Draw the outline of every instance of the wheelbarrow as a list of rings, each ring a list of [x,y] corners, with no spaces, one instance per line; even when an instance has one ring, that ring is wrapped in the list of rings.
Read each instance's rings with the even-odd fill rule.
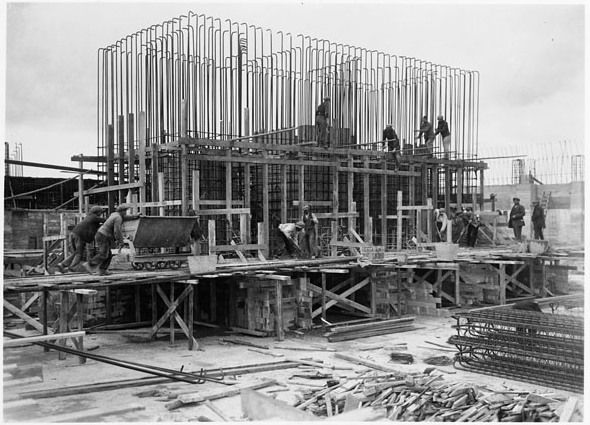
[[[176,269],[180,267],[182,263],[187,261],[187,257],[190,253],[177,253],[157,252],[157,250],[164,251],[177,248],[185,247],[191,243],[191,232],[198,217],[175,216],[167,217],[146,216],[135,220],[123,221],[122,231],[125,242],[130,248],[129,256],[132,267],[136,270],[149,270],[169,268]]]

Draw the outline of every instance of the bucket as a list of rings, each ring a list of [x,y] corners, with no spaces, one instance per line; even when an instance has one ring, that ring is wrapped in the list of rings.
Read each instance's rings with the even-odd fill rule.
[[[187,257],[189,268],[191,274],[196,274],[214,272],[216,269],[217,259],[217,255],[204,255],[194,256],[195,255]]]
[[[459,245],[451,243],[437,243],[434,245],[437,258],[441,260],[453,261],[456,257],[458,251]]]

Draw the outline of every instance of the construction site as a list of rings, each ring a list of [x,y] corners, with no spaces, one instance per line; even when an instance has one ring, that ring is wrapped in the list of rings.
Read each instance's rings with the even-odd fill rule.
[[[584,156],[571,155],[568,179],[543,183],[523,158],[481,156],[479,144],[480,72],[416,59],[190,12],[132,33],[96,51],[96,140],[69,154],[71,162],[61,166],[28,162],[6,143],[4,204],[3,355],[4,363],[3,418],[12,422],[325,421],[582,422],[584,418]],[[108,221],[120,214],[122,240],[111,241],[108,260],[93,270],[99,240],[88,242],[80,262],[67,267],[76,249],[70,243],[79,223],[94,211]],[[54,168],[73,173],[67,180],[27,177],[26,167]],[[510,181],[487,183],[486,176],[500,158],[510,160]],[[519,202],[527,212],[520,226],[514,211]],[[433,132],[437,120],[445,122],[451,133]],[[388,125],[395,129],[397,144],[383,134]],[[426,120],[432,134],[423,131]]]

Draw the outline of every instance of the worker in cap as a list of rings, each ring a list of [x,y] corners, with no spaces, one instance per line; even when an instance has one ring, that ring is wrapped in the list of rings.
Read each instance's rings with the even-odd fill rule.
[[[310,205],[305,205],[303,209],[303,216],[301,221],[303,224],[304,233],[302,238],[301,245],[302,254],[307,258],[311,257],[313,259],[319,255],[319,250],[317,242],[317,230],[318,220],[315,214],[311,210]]]
[[[301,249],[301,244],[303,237],[303,229],[305,225],[302,221],[299,221],[295,223],[282,223],[278,226],[280,233],[282,239],[285,246],[285,250],[287,255],[292,258],[299,258],[303,256]]]
[[[421,149],[426,155],[431,157],[433,153],[433,148],[435,137],[432,124],[428,121],[427,116],[423,116],[418,130],[414,130],[419,134],[415,137],[420,141],[421,137],[424,136],[424,142]]]
[[[384,148],[386,147],[388,152],[392,152],[397,165],[399,164],[400,154],[400,142],[398,136],[392,126],[392,124],[387,124],[383,132],[383,138]]]
[[[449,159],[450,155],[451,139],[449,127],[447,121],[445,121],[443,115],[439,115],[437,118],[437,123],[438,121],[436,132],[435,130],[434,137],[436,137],[439,133],[442,137],[442,141],[445,159]]]
[[[76,267],[82,259],[87,244],[92,244],[98,229],[105,219],[101,216],[104,210],[103,206],[92,206],[85,218],[74,227],[69,235],[68,239],[70,246],[70,255],[61,262],[55,265],[62,274],[68,271],[74,271]]]
[[[84,268],[91,274],[98,272],[99,275],[107,275],[109,266],[112,258],[112,254],[111,249],[117,247],[123,247],[124,240],[121,228],[123,221],[138,219],[141,215],[135,215],[131,216],[126,214],[131,205],[125,204],[120,204],[116,209],[102,225],[96,233],[95,242],[97,252],[93,257],[83,264]]]
[[[513,229],[514,234],[516,241],[521,241],[522,237],[522,227],[525,225],[524,220],[525,213],[525,209],[520,203],[520,199],[514,196],[513,201],[514,204],[510,212],[508,224],[508,227]]]
[[[539,240],[544,240],[543,230],[545,227],[545,214],[543,209],[540,205],[538,200],[533,202],[533,206],[534,205],[531,217],[533,227],[534,235],[534,239]]]
[[[330,97],[324,97],[322,103],[317,107],[316,112],[315,118],[316,134],[316,139],[317,145],[321,147],[328,148],[328,128],[330,108]]]

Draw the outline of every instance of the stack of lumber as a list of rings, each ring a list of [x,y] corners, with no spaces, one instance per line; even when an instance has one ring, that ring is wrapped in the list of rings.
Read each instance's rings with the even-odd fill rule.
[[[399,421],[511,422],[538,421],[542,422],[581,420],[582,411],[576,398],[571,397],[565,402],[533,393],[495,392],[479,388],[473,384],[444,382],[438,371],[434,370],[430,373],[406,374],[392,373],[345,380],[338,382],[331,381],[323,388],[311,390],[303,394],[302,399],[297,408],[308,411],[317,416],[330,417],[340,413],[363,408],[385,409],[388,420]]]
[[[418,329],[413,325],[414,319],[413,315],[401,318],[388,320],[381,320],[364,323],[349,325],[338,326],[332,327],[326,335],[330,342],[337,342],[374,336],[408,331]]]

